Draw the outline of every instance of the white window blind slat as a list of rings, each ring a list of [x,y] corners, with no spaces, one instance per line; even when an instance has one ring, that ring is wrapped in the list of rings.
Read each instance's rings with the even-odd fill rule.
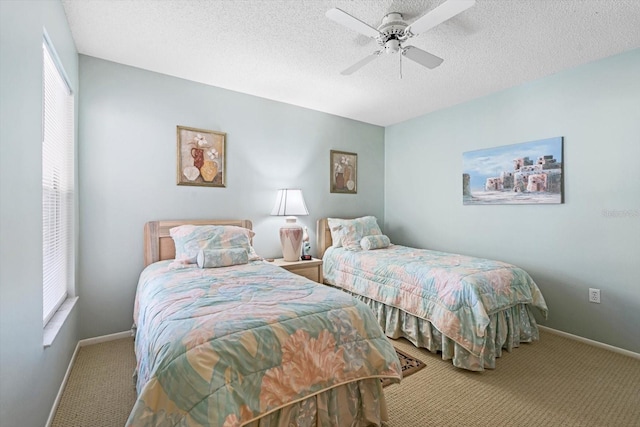
[[[72,93],[63,75],[63,71],[60,65],[56,64],[55,57],[45,40],[43,44],[43,122],[42,155],[42,199],[43,229],[43,324],[47,323],[67,296],[67,290],[73,278],[72,272],[73,242],[72,234],[74,190],[73,163],[74,154],[73,147],[73,113],[74,109]]]

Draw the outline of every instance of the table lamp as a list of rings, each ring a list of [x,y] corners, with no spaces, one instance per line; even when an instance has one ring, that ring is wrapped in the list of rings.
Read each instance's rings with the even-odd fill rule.
[[[282,250],[284,260],[290,262],[300,260],[301,249],[303,238],[303,229],[297,222],[296,215],[309,215],[301,189],[279,189],[277,195],[276,202],[270,215],[279,216],[286,216],[286,221],[279,231]]]

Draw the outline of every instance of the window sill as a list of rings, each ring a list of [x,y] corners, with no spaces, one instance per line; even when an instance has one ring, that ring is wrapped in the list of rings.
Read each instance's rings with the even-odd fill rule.
[[[78,299],[78,297],[72,297],[66,299],[58,309],[54,315],[44,327],[43,340],[43,344],[44,348],[50,347],[58,334],[67,318],[70,314]]]

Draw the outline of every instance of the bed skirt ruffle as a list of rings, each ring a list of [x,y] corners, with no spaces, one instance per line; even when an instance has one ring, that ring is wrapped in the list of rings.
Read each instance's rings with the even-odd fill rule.
[[[539,339],[539,330],[530,305],[520,304],[490,315],[490,322],[486,329],[483,350],[480,355],[474,355],[459,344],[441,333],[427,320],[411,315],[400,309],[393,307],[363,296],[351,293],[355,297],[368,305],[373,311],[386,335],[394,339],[404,337],[417,347],[424,348],[433,353],[442,352],[442,360],[452,360],[454,366],[471,371],[482,371],[486,369],[495,369],[496,359],[502,355],[502,349],[510,351],[524,342],[532,342]]]
[[[380,379],[375,377],[345,384],[307,398],[275,411],[247,424],[248,427],[288,427],[293,425],[300,426],[384,426],[388,420],[387,408]]]

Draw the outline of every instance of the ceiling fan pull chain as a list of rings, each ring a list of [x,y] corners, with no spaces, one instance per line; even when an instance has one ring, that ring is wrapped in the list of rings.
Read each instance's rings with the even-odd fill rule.
[[[399,55],[398,55],[400,59],[400,79],[402,79],[402,57],[403,55],[401,51]]]

